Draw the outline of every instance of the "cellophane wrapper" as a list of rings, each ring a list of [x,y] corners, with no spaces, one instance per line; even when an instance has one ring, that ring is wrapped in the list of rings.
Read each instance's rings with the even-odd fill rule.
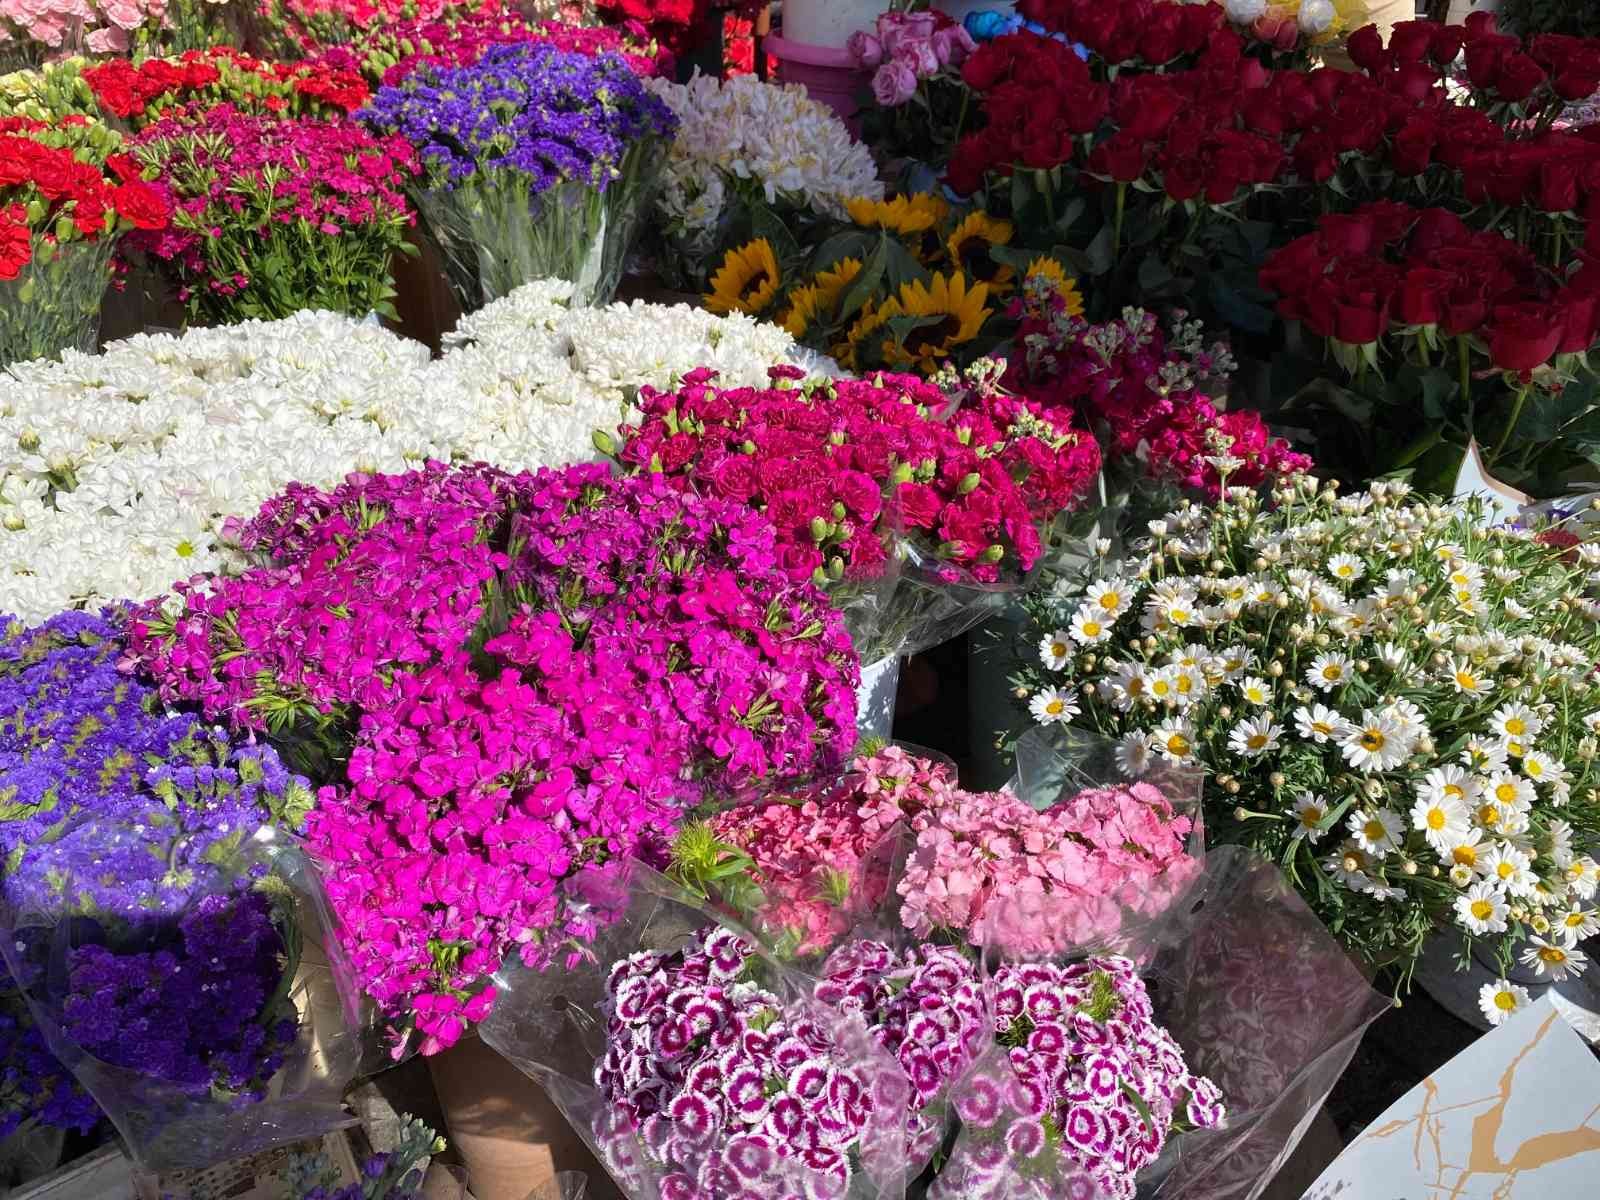
[[[620,162],[618,175],[609,182],[605,190],[605,225],[600,274],[589,304],[600,305],[611,303],[627,270],[631,255],[638,244],[664,181],[663,166],[667,157],[668,145],[664,138],[645,136],[632,143]]]
[[[93,242],[75,241],[59,247],[35,236],[31,258],[14,280],[0,280],[0,370],[11,363],[55,357],[67,349],[90,352],[95,348],[103,299],[111,280],[111,262],[115,239],[105,237]]]
[[[640,864],[630,863],[570,879],[562,903],[594,914],[594,940],[545,972],[529,969],[513,954],[494,978],[495,1002],[479,1027],[481,1038],[544,1088],[628,1198],[646,1200],[683,1195],[687,1175],[700,1180],[697,1196],[728,1200],[838,1197],[842,1200],[898,1200],[905,1195],[907,1080],[895,1061],[876,1046],[861,1023],[811,999],[811,981],[754,952],[744,975],[777,997],[783,1027],[824,1032],[826,1048],[811,1043],[812,1060],[829,1072],[871,1082],[859,1095],[865,1116],[845,1181],[794,1156],[742,1157],[751,1148],[747,1134],[768,1127],[731,1121],[690,1138],[687,1128],[668,1118],[651,1129],[652,1141],[623,1109],[613,1104],[597,1085],[597,1068],[608,1063],[607,979],[634,955],[677,952],[708,931],[733,932],[754,949],[759,941],[729,920],[716,918],[668,880]],[[792,1080],[766,1095],[774,1109],[790,1096]],[[687,1084],[675,1084],[669,1097],[689,1091]]]
[[[418,191],[414,196],[427,232],[439,251],[447,280],[464,312],[471,312],[535,279],[556,278],[574,283],[573,307],[591,304],[599,289],[604,267],[607,205],[600,188],[569,180],[530,196],[525,179],[515,174],[479,172],[451,189]]]
[[[588,1176],[580,1172],[558,1172],[552,1185],[535,1189],[523,1200],[586,1200],[589,1194],[588,1183]]]
[[[63,871],[51,896],[7,888],[2,952],[49,1047],[105,1111],[137,1166],[152,1173],[204,1168],[354,1124],[340,1100],[360,1061],[360,993],[335,941],[326,897],[312,863],[292,841],[269,827],[192,852],[188,836],[144,822],[83,820],[58,834],[86,864],[78,876]],[[160,899],[136,919],[98,914],[92,902],[92,873],[102,885],[153,857],[168,864]],[[175,992],[185,975],[202,975],[194,994]]]
[[[1153,1001],[1155,1020],[1177,1040],[1190,1071],[1217,1085],[1227,1115],[1222,1127],[1176,1133],[1167,1140],[1159,1157],[1136,1178],[1140,1200],[1257,1200],[1285,1161],[1348,1064],[1366,1027],[1389,1007],[1272,864],[1240,847],[1224,847],[1209,854],[1204,874],[1191,892],[1181,937],[1176,932],[1140,971]],[[931,1200],[1110,1200],[1113,1195],[1055,1153],[1028,1157],[1007,1146],[1010,1128],[1029,1119],[1007,1090],[1013,1071],[1004,1051],[996,1048],[957,1087],[957,1110],[981,1087],[1001,1100],[983,1122],[963,1123],[945,1167],[929,1192]],[[1008,959],[1004,945],[989,946],[992,963]]]

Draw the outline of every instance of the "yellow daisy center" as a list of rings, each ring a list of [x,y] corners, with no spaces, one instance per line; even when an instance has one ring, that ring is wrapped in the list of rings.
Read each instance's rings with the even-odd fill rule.
[[[1505,731],[1509,734],[1519,737],[1525,733],[1527,728],[1525,721],[1517,717],[1512,717],[1505,722]]]
[[[1383,840],[1387,836],[1387,831],[1381,822],[1374,820],[1367,820],[1363,826],[1363,831],[1368,840],[1376,842]]]
[[[1053,657],[1063,657],[1068,653],[1068,648],[1066,644],[1059,641],[1051,643],[1050,652]]]
[[[1542,961],[1549,964],[1558,965],[1566,962],[1568,958],[1567,951],[1558,946],[1546,946],[1539,949],[1538,956]]]
[[[1048,702],[1045,707],[1045,711],[1052,716],[1059,715],[1063,711],[1065,706],[1063,702],[1057,698]]]
[[[1098,622],[1092,621],[1085,621],[1082,625],[1082,629],[1085,636],[1091,637],[1095,637],[1099,636],[1103,628]]]
[[[1495,787],[1495,799],[1502,803],[1513,803],[1517,798],[1517,788],[1509,782],[1503,782]]]
[[[1495,994],[1493,1002],[1495,1007],[1504,1012],[1512,1012],[1516,1007],[1516,997],[1508,991],[1500,991]]]
[[[1425,818],[1428,828],[1435,831],[1444,829],[1446,823],[1446,817],[1444,812],[1436,807],[1428,810]]]
[[[1180,734],[1172,734],[1166,741],[1166,749],[1174,755],[1183,756],[1188,754],[1190,750],[1190,742],[1186,737]]]
[[[1460,845],[1452,849],[1452,859],[1455,864],[1471,867],[1476,865],[1477,856],[1475,847],[1468,845]]]
[[[1108,611],[1115,610],[1121,606],[1121,598],[1119,593],[1109,592],[1102,595],[1099,600],[1100,606]]]
[[[1265,748],[1268,742],[1268,738],[1263,734],[1257,733],[1249,736],[1246,743],[1248,748],[1252,750],[1259,750]]]
[[[1386,739],[1382,732],[1377,730],[1365,730],[1359,739],[1359,744],[1362,749],[1370,753],[1381,751],[1386,744]]]
[[[1491,902],[1483,899],[1471,901],[1470,909],[1474,918],[1480,920],[1486,920],[1492,915],[1494,910]]]
[[[1335,664],[1330,664],[1323,667],[1321,673],[1322,677],[1326,680],[1335,682],[1342,678],[1342,668]]]

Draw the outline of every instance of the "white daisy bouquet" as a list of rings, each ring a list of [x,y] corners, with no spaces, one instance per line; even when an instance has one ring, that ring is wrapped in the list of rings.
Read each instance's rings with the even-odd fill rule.
[[[1480,502],[1434,503],[1390,482],[1346,497],[1308,477],[1293,477],[1263,502],[1252,490],[1229,488],[1216,508],[1186,505],[1151,524],[1133,556],[1080,579],[1063,578],[1028,600],[1030,656],[1017,677],[1017,695],[1036,724],[1075,724],[1120,738],[1119,765],[1132,778],[1161,760],[1201,765],[1208,773],[1208,841],[1249,845],[1276,859],[1332,930],[1370,961],[1408,970],[1423,941],[1436,926],[1450,927],[1509,965],[1513,958],[1556,981],[1587,966],[1578,942],[1598,931],[1599,844],[1600,618],[1600,546],[1557,544],[1531,529],[1493,528]]]

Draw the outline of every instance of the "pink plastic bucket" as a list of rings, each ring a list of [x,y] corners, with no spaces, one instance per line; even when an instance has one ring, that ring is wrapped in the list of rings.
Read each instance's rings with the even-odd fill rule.
[[[868,71],[856,65],[848,50],[791,41],[777,34],[767,36],[763,43],[768,54],[778,62],[776,76],[781,82],[802,84],[812,99],[830,108],[842,118],[853,133],[859,135],[857,95],[868,81]]]

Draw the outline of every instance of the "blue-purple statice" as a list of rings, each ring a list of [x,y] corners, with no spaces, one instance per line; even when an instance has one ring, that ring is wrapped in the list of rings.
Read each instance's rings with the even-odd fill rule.
[[[4,966],[0,962],[0,1142],[28,1124],[84,1133],[90,1132],[100,1121],[100,1109],[50,1051]]]
[[[409,1116],[404,1119],[396,1146],[392,1151],[372,1156],[364,1163],[360,1181],[341,1185],[338,1171],[324,1154],[295,1156],[284,1173],[289,1200],[414,1200],[419,1194],[427,1159],[445,1149],[445,1142],[421,1120]]]
[[[124,663],[123,611],[66,613],[32,629],[0,617],[0,913],[8,936],[6,952],[17,978],[65,1041],[92,1057],[194,1093],[254,1094],[276,1069],[296,1030],[282,984],[294,957],[276,915],[274,894],[247,845],[255,833],[275,820],[294,821],[310,801],[305,781],[289,774],[269,746],[237,743],[192,715],[170,713]]]
[[[383,87],[359,116],[377,131],[402,135],[420,150],[431,188],[449,189],[482,173],[516,172],[527,194],[536,194],[561,181],[578,181],[603,190],[618,173],[630,146],[646,137],[669,137],[675,132],[676,118],[665,104],[645,88],[623,59],[612,54],[588,55],[563,51],[545,43],[508,45],[492,49],[473,65],[415,72],[400,86]]]

